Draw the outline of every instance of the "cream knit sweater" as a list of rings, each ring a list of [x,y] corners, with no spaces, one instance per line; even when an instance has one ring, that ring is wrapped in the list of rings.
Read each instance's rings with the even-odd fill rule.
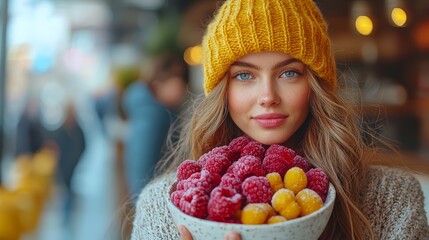
[[[402,170],[378,166],[371,169],[368,175],[368,184],[363,189],[361,193],[361,210],[366,214],[372,225],[376,238],[381,240],[394,239],[408,239],[412,240],[429,239],[429,228],[424,208],[424,197],[419,183],[414,176]],[[136,208],[136,212],[131,239],[135,240],[146,239],[179,239],[180,237],[171,217],[166,205],[166,200],[168,196],[169,187],[175,180],[175,174],[171,174],[161,176],[154,180],[144,188],[139,197]]]

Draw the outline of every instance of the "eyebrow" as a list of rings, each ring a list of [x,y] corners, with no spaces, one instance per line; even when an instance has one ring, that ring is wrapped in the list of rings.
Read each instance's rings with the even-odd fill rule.
[[[274,65],[273,69],[276,69],[280,67],[285,66],[294,62],[302,62],[297,59],[294,58],[290,58],[280,62]],[[260,70],[260,67],[250,63],[237,61],[230,65],[233,66],[238,66],[247,67],[255,69]]]

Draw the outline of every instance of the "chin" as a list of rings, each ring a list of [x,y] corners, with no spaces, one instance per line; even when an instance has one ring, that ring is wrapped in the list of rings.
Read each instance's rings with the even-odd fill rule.
[[[259,142],[265,145],[271,145],[276,144],[283,145],[288,139],[288,137],[282,136],[274,136],[271,134],[267,135],[269,136],[261,135],[254,136],[254,140]]]

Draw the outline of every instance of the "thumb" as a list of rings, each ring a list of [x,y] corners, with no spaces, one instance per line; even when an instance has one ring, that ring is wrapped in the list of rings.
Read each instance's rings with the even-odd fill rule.
[[[192,236],[191,234],[185,226],[181,225],[179,225],[178,228],[179,232],[181,236],[181,240],[192,240]]]

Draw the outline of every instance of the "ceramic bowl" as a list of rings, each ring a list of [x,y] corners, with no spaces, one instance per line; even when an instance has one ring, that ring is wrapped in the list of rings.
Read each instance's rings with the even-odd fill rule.
[[[178,208],[168,199],[167,203],[170,212],[174,221],[177,225],[183,225],[188,228],[193,237],[193,240],[204,240],[208,239],[217,240],[223,240],[225,236],[228,232],[233,231],[240,233],[243,240],[259,239],[268,240],[274,240],[305,239],[310,240],[319,238],[326,226],[331,216],[335,200],[336,194],[335,188],[330,184],[326,200],[322,208],[308,215],[276,224],[248,225],[216,222],[193,217],[184,213]],[[173,191],[175,187],[174,184],[171,190]]]

